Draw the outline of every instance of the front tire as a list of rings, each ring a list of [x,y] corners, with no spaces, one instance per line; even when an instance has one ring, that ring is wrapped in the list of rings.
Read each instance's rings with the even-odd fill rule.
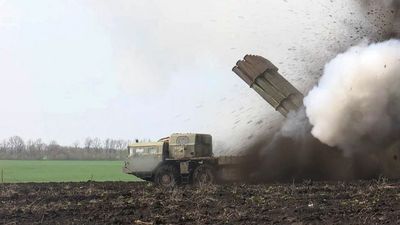
[[[155,175],[155,179],[154,180],[156,184],[165,187],[170,188],[176,186],[178,183],[178,173],[176,169],[172,166],[161,166],[157,171]]]

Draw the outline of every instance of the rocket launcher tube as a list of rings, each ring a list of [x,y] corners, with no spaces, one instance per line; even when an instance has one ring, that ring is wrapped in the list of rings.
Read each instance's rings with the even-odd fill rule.
[[[246,55],[243,60],[238,61],[236,65],[232,70],[240,77],[276,110],[285,116],[291,111],[297,111],[303,104],[302,102],[304,97],[301,92],[300,92],[284,78],[278,73],[278,68],[273,65],[270,61],[260,56],[250,55]]]

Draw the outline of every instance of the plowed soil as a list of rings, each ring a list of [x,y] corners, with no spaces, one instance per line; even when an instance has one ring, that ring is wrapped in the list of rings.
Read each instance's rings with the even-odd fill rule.
[[[327,183],[321,182],[307,182],[287,184],[249,185],[233,185],[200,187],[186,186],[168,190],[145,183],[110,182],[104,183],[82,183],[0,184],[0,223],[7,224],[137,224],[145,225],[160,224],[314,224],[400,224],[400,182],[390,182],[383,180],[374,181],[342,182]]]

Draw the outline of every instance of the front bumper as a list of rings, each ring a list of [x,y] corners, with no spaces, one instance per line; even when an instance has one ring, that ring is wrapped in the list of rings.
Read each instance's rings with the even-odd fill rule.
[[[128,169],[128,168],[124,166],[122,169],[122,170],[124,173],[133,175],[143,180],[150,181],[154,180],[153,179],[153,173],[151,172],[146,172],[132,171]]]

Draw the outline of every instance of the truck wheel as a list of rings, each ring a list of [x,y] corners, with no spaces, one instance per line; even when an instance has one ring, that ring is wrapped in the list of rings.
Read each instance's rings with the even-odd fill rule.
[[[157,171],[155,175],[155,183],[158,185],[165,187],[174,187],[177,183],[177,171],[174,167],[170,166],[161,166]]]
[[[213,167],[212,167],[208,165],[199,165],[195,170],[193,174],[193,180],[194,184],[199,185],[205,185],[214,183],[215,178],[214,173]]]

